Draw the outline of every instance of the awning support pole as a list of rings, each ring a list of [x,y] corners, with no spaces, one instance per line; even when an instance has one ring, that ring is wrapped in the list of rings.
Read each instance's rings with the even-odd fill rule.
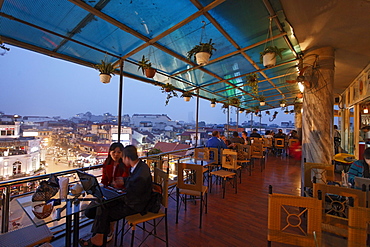
[[[120,143],[121,132],[122,116],[122,106],[123,82],[123,59],[120,59],[120,73],[119,90],[119,95],[118,112],[118,142]]]

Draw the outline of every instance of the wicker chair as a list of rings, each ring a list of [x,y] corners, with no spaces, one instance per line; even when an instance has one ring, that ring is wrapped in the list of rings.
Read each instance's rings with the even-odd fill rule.
[[[253,163],[254,165],[254,161],[257,159],[258,159],[260,164],[261,169],[261,173],[262,172],[265,166],[265,160],[264,149],[262,144],[254,143],[251,146],[250,156]]]
[[[208,187],[203,185],[203,166],[199,165],[180,163],[178,163],[178,181],[176,191],[177,202],[176,207],[176,225],[178,222],[178,216],[180,207],[180,203],[184,202],[185,206],[185,211],[187,206],[187,195],[191,196],[191,197],[200,199],[200,219],[199,228],[202,228],[202,223],[203,207],[205,207],[205,213],[207,213],[207,195]]]
[[[209,172],[210,177],[209,182],[210,192],[211,194],[213,184],[212,181],[212,177],[215,176],[220,178],[221,180],[222,191],[223,191],[222,195],[223,199],[225,196],[226,186],[226,182],[229,178],[233,180],[233,186],[235,189],[235,193],[237,193],[237,171],[240,170],[241,167],[237,165],[237,155],[235,151],[224,149],[222,153],[222,166],[220,170]]]
[[[316,198],[311,198],[273,193],[271,188],[268,200],[268,246],[271,246],[271,241],[287,244],[298,246],[321,246],[321,222],[316,219],[321,219],[322,209],[322,202]],[[298,224],[296,221],[298,218]]]
[[[323,210],[322,215],[322,230],[328,232],[333,233],[340,236],[348,237],[348,211],[351,205],[357,207],[357,206],[364,207],[366,204],[366,192],[364,191],[349,188],[334,186],[335,185],[318,184],[314,183],[313,192],[313,196],[318,199],[322,193],[322,206]]]
[[[358,207],[351,207],[349,208],[348,231],[348,247],[361,247],[366,246],[367,242],[368,234],[368,223],[370,220],[370,208]]]

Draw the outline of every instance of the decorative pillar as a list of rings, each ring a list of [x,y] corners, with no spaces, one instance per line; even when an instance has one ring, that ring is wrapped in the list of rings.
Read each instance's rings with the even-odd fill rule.
[[[305,162],[320,163],[331,165],[334,153],[333,132],[333,121],[334,113],[333,108],[334,100],[333,91],[334,69],[334,49],[331,47],[324,47],[312,51],[306,52],[304,58],[304,67],[309,66],[306,70],[304,75],[308,77],[310,82],[311,86],[305,88],[303,104],[302,125],[302,158],[307,160]],[[302,160],[302,171],[304,170]]]
[[[294,105],[295,119],[295,129],[297,130],[299,139],[301,142],[302,138],[302,103],[298,102],[297,101]]]

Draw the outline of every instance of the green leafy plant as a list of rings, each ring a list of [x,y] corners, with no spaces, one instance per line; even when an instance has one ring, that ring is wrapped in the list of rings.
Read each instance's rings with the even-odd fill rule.
[[[195,54],[199,53],[200,52],[208,52],[212,57],[213,51],[217,51],[216,50],[214,47],[214,45],[216,44],[212,43],[212,39],[210,39],[208,43],[201,43],[201,42],[197,45],[193,47],[190,51],[187,52],[187,57],[190,61],[193,56],[195,61]]]
[[[211,104],[216,104],[216,98],[212,98],[211,100]]]
[[[190,92],[186,91],[182,93],[181,97],[188,97],[192,98],[193,94]]]
[[[178,97],[177,93],[173,90],[175,90],[175,88],[172,84],[166,83],[168,84],[162,85],[161,91],[162,89],[162,93],[166,93],[167,95],[165,105],[168,105],[169,101],[172,97]]]
[[[223,103],[223,105],[222,107],[224,114],[226,111],[229,107],[229,103]]]
[[[143,74],[145,74],[145,69],[147,69],[151,68],[152,64],[151,64],[149,59],[146,59],[144,55],[143,54],[141,61],[138,62],[138,70],[140,70],[141,69]]]
[[[261,102],[265,102],[266,97],[262,95],[260,95],[256,98]]]
[[[276,46],[270,46],[266,47],[261,53],[260,51],[260,61],[262,64],[263,60],[263,56],[268,53],[273,53],[275,54],[273,58],[276,58],[274,57],[279,56],[282,60],[282,52],[287,49],[283,48],[279,48]]]
[[[258,75],[255,73],[253,73],[247,76],[247,84],[251,89],[251,93],[255,95],[259,94],[258,93]]]
[[[286,101],[287,100],[283,99],[279,101],[279,103],[281,107],[285,107],[286,103]]]
[[[96,63],[95,68],[99,70],[101,74],[113,75],[114,71],[115,71],[116,67],[114,67],[112,63],[106,62],[102,60],[101,59],[101,64],[97,64]]]
[[[238,107],[240,106],[240,102],[241,102],[239,98],[235,97],[231,97],[230,99],[229,97],[229,105],[234,105],[232,106]]]

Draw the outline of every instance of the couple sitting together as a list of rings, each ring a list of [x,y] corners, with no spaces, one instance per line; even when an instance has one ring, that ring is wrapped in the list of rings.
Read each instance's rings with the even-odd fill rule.
[[[94,219],[92,230],[93,235],[89,240],[79,239],[80,246],[102,246],[104,241],[104,234],[109,237],[107,239],[109,242],[113,236],[115,222],[130,215],[144,212],[151,197],[152,187],[152,179],[149,166],[138,158],[137,150],[135,146],[129,145],[125,147],[120,143],[114,143],[110,146],[108,156],[103,165],[102,184],[105,186],[111,186],[120,189],[124,189],[126,193],[124,197],[106,203],[97,207],[93,201],[86,210],[85,215],[89,218]]]

